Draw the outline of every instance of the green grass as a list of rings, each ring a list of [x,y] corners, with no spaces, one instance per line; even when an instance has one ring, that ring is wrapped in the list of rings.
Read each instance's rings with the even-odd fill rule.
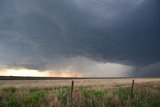
[[[131,98],[131,87],[128,85],[121,85],[113,87],[111,93],[108,88],[101,87],[97,89],[94,89],[93,86],[78,86],[74,87],[72,103],[70,100],[70,89],[72,89],[68,86],[52,88],[53,87],[39,88],[33,88],[23,89],[21,88],[17,89],[13,87],[6,88],[0,89],[0,107],[36,107],[53,106],[76,107],[129,107],[160,107],[160,83],[156,83],[152,84],[141,84],[135,85],[134,90],[134,96],[135,97]]]
[[[115,90],[115,94],[117,95],[120,100],[126,100],[130,97],[131,93],[131,87],[117,87]]]
[[[83,90],[83,94],[85,98],[91,98],[95,97],[99,98],[103,97],[107,95],[107,92],[104,90]]]
[[[38,90],[40,89],[36,90],[30,90],[24,98],[24,103],[27,104],[34,103],[38,103],[42,101],[44,97],[44,95],[47,93],[43,90]]]
[[[66,86],[65,87],[58,89],[58,100],[60,101],[65,105],[66,105],[69,99],[69,93],[68,93],[70,89],[70,87]]]

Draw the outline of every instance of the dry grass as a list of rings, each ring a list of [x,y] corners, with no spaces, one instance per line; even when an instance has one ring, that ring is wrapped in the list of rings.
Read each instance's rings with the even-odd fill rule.
[[[74,98],[70,99],[70,85],[72,80],[28,80],[0,81],[0,107],[153,107],[160,107],[160,79],[158,78],[135,78],[134,96],[132,99],[130,95],[131,93],[131,82],[133,78],[130,79],[110,79],[104,80],[106,79],[96,80],[73,80],[75,81],[75,85],[73,93],[73,97]]]
[[[72,80],[0,80],[0,88],[12,87],[19,88],[25,88],[42,87],[57,87],[66,86],[70,86]],[[75,86],[93,86],[97,87],[102,86],[109,87],[109,88],[115,85],[117,85],[130,84],[132,80],[133,79],[135,79],[136,83],[154,82],[155,82],[159,81],[160,83],[160,78],[124,78],[126,79],[78,79],[74,80],[75,82]]]

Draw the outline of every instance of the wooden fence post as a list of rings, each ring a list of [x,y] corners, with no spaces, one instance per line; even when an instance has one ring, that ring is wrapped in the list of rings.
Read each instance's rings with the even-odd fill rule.
[[[72,102],[72,98],[74,85],[74,81],[72,81],[71,85],[70,98],[70,102]]]
[[[131,94],[131,98],[135,97],[134,96],[134,78],[132,81]]]

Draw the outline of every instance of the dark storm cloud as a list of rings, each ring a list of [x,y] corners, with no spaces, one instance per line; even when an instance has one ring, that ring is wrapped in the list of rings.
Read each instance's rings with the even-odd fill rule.
[[[14,1],[6,0],[1,0],[0,3],[0,57],[1,59],[0,64],[2,65],[9,64],[7,65],[24,66],[29,68],[40,69],[45,69],[48,63],[53,62],[57,60],[56,58],[61,56],[66,58],[79,56],[86,57],[96,61],[104,62],[113,62],[117,63],[128,64],[139,67],[143,66],[160,61],[160,35],[160,9],[158,0],[123,0],[119,1],[115,0],[56,0],[33,0],[35,1],[27,0],[18,0]]]

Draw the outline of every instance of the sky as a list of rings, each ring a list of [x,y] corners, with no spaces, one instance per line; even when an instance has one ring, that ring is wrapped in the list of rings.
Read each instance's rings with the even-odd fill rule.
[[[133,76],[160,76],[160,0],[13,0],[0,0],[0,75],[15,76],[42,76],[83,77],[110,77]]]

